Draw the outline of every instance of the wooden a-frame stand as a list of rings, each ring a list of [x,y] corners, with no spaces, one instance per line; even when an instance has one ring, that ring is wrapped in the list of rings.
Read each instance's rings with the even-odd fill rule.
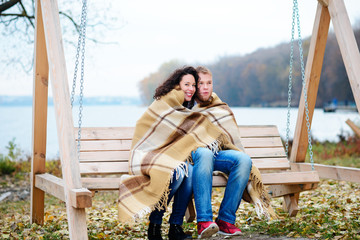
[[[311,124],[315,106],[321,72],[325,50],[330,22],[331,18],[333,26],[347,73],[359,114],[360,112],[360,55],[359,51],[352,28],[343,0],[318,0],[318,4],[308,55],[305,72],[305,76],[310,124]],[[292,150],[290,158],[292,170],[311,170],[310,164],[297,164],[304,162],[308,146],[308,135],[307,131],[304,95],[302,92],[299,105],[299,109],[296,127],[293,142]],[[357,182],[360,182],[360,170],[352,168],[342,168],[323,165],[315,164],[315,168],[318,172],[320,177]]]
[[[74,135],[74,130],[67,74],[58,9],[57,0],[36,0],[35,58],[34,65],[33,122],[33,151],[31,169],[31,222],[43,224],[44,220],[44,192],[35,187],[35,174],[45,173],[46,147],[47,117],[48,79],[49,69],[51,79],[58,137],[64,187],[64,191],[49,186],[49,191],[56,195],[65,195],[65,199],[68,221],[70,239],[88,239],[85,208],[91,206],[91,191],[82,188],[75,140]]]
[[[57,0],[36,0],[36,9],[35,54],[33,101],[33,131],[32,144],[33,150],[31,170],[31,222],[40,224],[44,223],[44,191],[35,187],[35,175],[45,173],[47,118],[48,76],[50,72],[56,118],[57,131],[59,144],[60,156],[62,166],[63,184],[64,188],[59,189],[53,186],[49,186],[48,192],[65,200],[66,204],[70,239],[88,239],[85,208],[91,206],[91,192],[82,188],[75,139],[66,66],[58,11]],[[313,115],[329,26],[330,15],[333,21],[334,27],[358,109],[360,113],[360,65],[360,57],[349,19],[347,15],[343,0],[319,0],[306,68],[306,80],[308,95],[310,124]],[[298,162],[304,162],[307,146],[307,130],[303,100],[301,98],[291,160],[296,168],[306,167]],[[294,198],[287,201],[298,201],[298,194],[294,194]],[[360,174],[356,173],[357,181],[360,182]]]

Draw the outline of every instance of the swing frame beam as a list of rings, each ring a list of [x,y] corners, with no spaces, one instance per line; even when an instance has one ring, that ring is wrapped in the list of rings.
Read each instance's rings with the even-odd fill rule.
[[[53,94],[57,130],[63,179],[64,198],[66,205],[70,239],[88,239],[85,208],[91,206],[91,191],[82,188],[81,179],[78,161],[70,99],[68,80],[59,19],[57,0],[35,0],[36,13],[34,69],[33,107],[32,150],[31,173],[31,223],[44,224],[44,191],[35,186],[36,175],[45,173],[48,94],[48,84],[50,75]],[[309,107],[309,120],[311,125],[319,83],[330,19],[332,19],[336,36],[338,40],[358,110],[360,113],[360,69],[356,67],[360,65],[360,55],[343,0],[319,0],[305,73]],[[292,153],[290,159],[294,168],[301,168],[305,166],[304,161],[308,144],[307,139],[307,130],[306,126],[304,101],[301,97]],[[321,177],[325,177],[328,170],[324,171],[315,164],[315,168]],[[56,195],[59,190],[54,186],[48,186],[48,191]],[[288,202],[298,201],[299,194],[295,193],[294,198],[284,199]],[[360,171],[351,174],[360,182]],[[282,191],[280,186],[275,190]],[[341,175],[336,175],[338,180]]]

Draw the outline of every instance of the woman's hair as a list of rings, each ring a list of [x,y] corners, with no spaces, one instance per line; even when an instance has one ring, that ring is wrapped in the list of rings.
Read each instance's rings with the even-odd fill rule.
[[[195,68],[190,66],[185,66],[183,67],[175,70],[160,86],[156,88],[153,98],[158,100],[161,97],[165,95],[175,88],[175,86],[179,85],[181,80],[183,76],[190,74],[195,78],[195,83],[197,87],[198,79],[198,74]]]

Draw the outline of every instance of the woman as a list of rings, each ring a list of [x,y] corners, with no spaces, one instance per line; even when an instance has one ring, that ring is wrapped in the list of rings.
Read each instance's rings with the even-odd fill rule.
[[[176,169],[173,175],[172,182],[169,187],[170,191],[168,198],[167,205],[174,195],[174,199],[172,213],[169,220],[170,227],[168,236],[170,240],[191,238],[191,236],[184,233],[181,226],[182,225],[185,212],[192,195],[192,165],[188,164],[188,171],[187,175],[183,168]],[[178,86],[184,93],[184,101],[183,106],[190,109],[194,106],[194,99],[198,78],[196,71],[193,67],[184,67],[173,72],[167,80],[156,89],[153,97],[156,101],[160,99]],[[150,222],[148,230],[148,240],[155,240],[162,239],[161,234],[161,227],[162,219],[165,209],[160,210],[156,209],[151,213],[149,218]]]
[[[148,232],[148,239],[162,239],[161,234],[161,227],[162,219],[166,206],[174,195],[173,210],[170,219],[169,239],[184,239],[190,237],[183,232],[181,227],[187,206],[191,198],[192,192],[192,165],[187,163],[190,150],[183,154],[181,140],[188,126],[174,129],[174,126],[182,119],[191,116],[192,112],[188,108],[193,107],[198,76],[195,68],[191,67],[184,67],[174,71],[165,82],[156,89],[154,97],[155,101],[151,104],[147,110],[137,122],[133,139],[129,164],[129,172],[134,176],[124,179],[120,185],[119,210],[119,217],[121,221],[126,221],[140,217],[151,211]],[[173,144],[177,139],[181,139],[178,144]]]

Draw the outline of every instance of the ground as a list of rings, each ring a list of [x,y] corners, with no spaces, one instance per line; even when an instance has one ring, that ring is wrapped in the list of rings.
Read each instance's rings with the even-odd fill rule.
[[[328,180],[322,180],[319,186],[316,190],[302,193],[299,203],[300,210],[296,218],[291,218],[281,210],[281,199],[273,199],[271,203],[282,219],[269,221],[257,217],[251,204],[242,203],[237,213],[237,226],[243,230],[244,234],[230,239],[266,239],[273,240],[304,239],[360,239],[360,184]],[[69,239],[68,233],[65,204],[49,195],[45,195],[45,224],[41,226],[34,224],[30,224],[30,188],[29,173],[22,175],[12,175],[0,176],[0,239],[36,239],[41,236],[45,239]],[[93,207],[86,210],[87,214],[88,232],[89,239],[146,239],[148,219],[146,217],[134,226],[121,225],[117,220],[117,194],[113,192],[95,193]],[[217,213],[222,199],[223,189],[214,188],[212,201],[214,217]],[[184,224],[185,231],[191,231],[196,238],[196,223]],[[164,219],[163,230],[163,236],[165,240],[167,235],[169,213],[167,212]],[[229,239],[219,234],[210,239]]]

